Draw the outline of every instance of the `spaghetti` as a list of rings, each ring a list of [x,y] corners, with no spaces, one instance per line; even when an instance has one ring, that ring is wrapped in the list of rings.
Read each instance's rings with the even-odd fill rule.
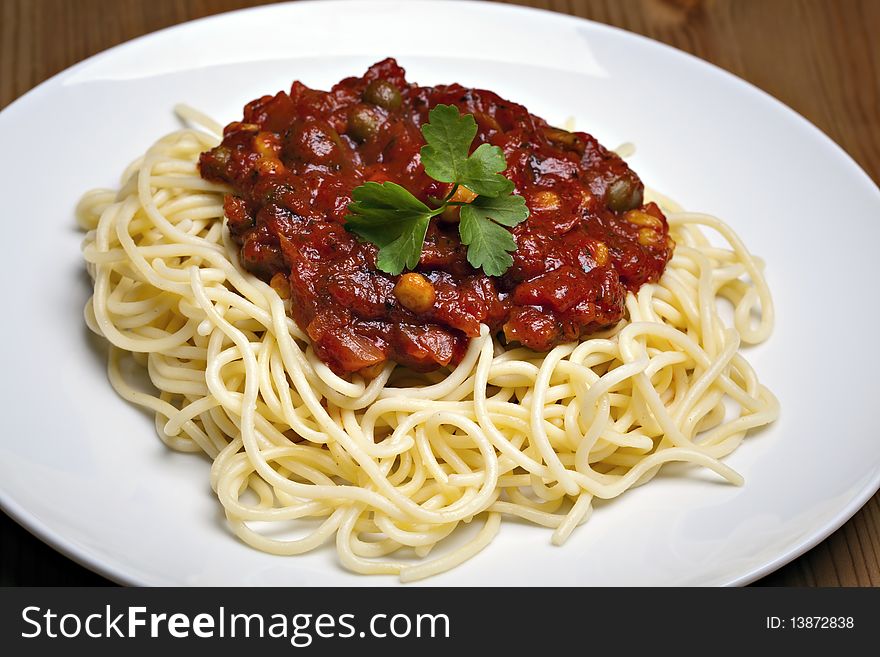
[[[219,143],[220,126],[188,109],[181,111],[213,132],[186,129],[161,139],[124,173],[119,191],[99,190],[85,194],[77,211],[94,292],[84,311],[89,328],[110,341],[109,379],[120,396],[154,412],[158,434],[171,449],[204,453],[213,460],[210,479],[234,534],[251,546],[278,555],[302,554],[334,540],[342,566],[362,574],[397,574],[403,582],[419,579],[453,568],[485,548],[498,532],[504,515],[552,529],[551,542],[561,545],[590,515],[593,498],[611,499],[651,479],[666,462],[685,462],[709,468],[732,484],[741,484],[743,478],[720,460],[738,446],[749,430],[774,421],[779,405],[738,350],[742,343],[763,342],[773,329],[773,306],[760,263],[725,223],[710,215],[682,212],[666,199],[653,197],[666,211],[676,251],[658,284],[646,284],[626,299],[627,318],[610,331],[542,353],[500,345],[484,326],[454,369],[418,374],[390,363],[373,379],[339,377],[317,357],[275,290],[243,269],[223,219],[223,186],[202,180],[197,169],[198,154]],[[156,394],[143,392],[125,376],[125,360],[132,358],[148,375]],[[461,524],[480,523],[475,536],[462,546],[446,550],[444,542]],[[712,229],[726,241],[724,249],[709,242],[702,229]],[[731,327],[723,318],[721,299],[733,305]],[[306,527],[306,535],[286,536],[280,532]]]

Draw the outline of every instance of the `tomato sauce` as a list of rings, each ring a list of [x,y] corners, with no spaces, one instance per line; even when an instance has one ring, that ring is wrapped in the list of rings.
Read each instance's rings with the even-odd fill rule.
[[[655,203],[643,204],[643,184],[625,162],[587,133],[556,129],[524,108],[489,91],[462,87],[457,84],[423,87],[406,82],[404,70],[391,58],[371,66],[363,77],[345,78],[329,91],[313,90],[296,81],[290,91],[257,99],[245,106],[243,120],[226,125],[222,144],[200,156],[201,176],[232,185],[224,203],[230,234],[241,247],[241,264],[289,299],[292,318],[309,335],[317,355],[337,373],[375,373],[388,359],[422,372],[457,363],[483,323],[505,340],[542,352],[615,324],[624,316],[625,294],[659,278],[674,249],[665,217]],[[511,230],[517,246],[512,265],[501,277],[490,277],[470,266],[459,238],[454,210],[431,220],[417,271],[418,292],[428,289],[427,303],[414,303],[401,291],[401,277],[384,273],[376,267],[377,247],[344,230],[345,216],[352,189],[367,181],[396,181],[426,203],[449,194],[452,186],[429,179],[420,163],[419,149],[425,144],[420,129],[432,107],[440,103],[456,105],[462,114],[473,114],[479,129],[471,149],[485,143],[499,146],[506,156],[508,176],[531,209],[529,218]]]

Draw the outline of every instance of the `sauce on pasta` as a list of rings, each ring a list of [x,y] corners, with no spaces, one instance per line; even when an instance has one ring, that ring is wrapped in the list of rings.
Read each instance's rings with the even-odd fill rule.
[[[289,298],[292,317],[309,337],[319,358],[338,374],[377,372],[388,359],[421,372],[460,362],[470,339],[479,336],[481,323],[511,342],[542,352],[615,324],[623,317],[625,294],[659,278],[674,249],[665,217],[655,203],[643,204],[643,184],[625,162],[587,133],[558,130],[523,107],[489,91],[462,87],[458,84],[424,87],[406,82],[404,70],[391,58],[373,65],[363,76],[346,78],[325,92],[294,82],[290,91],[256,99],[245,107],[243,120],[226,126],[221,144],[200,156],[200,172],[205,179],[231,184],[224,206],[231,235],[239,245],[241,264]],[[424,141],[420,129],[432,107],[443,102],[474,116],[479,129],[472,148],[485,142],[502,148],[508,164],[506,174],[529,205],[530,217],[512,230],[517,247],[511,267],[501,277],[491,277],[470,266],[458,235],[454,212],[432,219],[416,272],[393,276],[376,269],[376,246],[363,242],[343,228],[352,189],[367,181],[396,181],[426,203],[446,195],[452,186],[428,178],[418,156]]]

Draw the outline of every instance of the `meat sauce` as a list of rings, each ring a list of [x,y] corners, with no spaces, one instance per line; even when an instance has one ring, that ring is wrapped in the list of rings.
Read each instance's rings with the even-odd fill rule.
[[[492,92],[453,84],[426,88],[406,82],[404,70],[391,58],[371,66],[363,77],[345,78],[329,91],[313,90],[296,81],[289,92],[260,98],[245,106],[243,120],[226,125],[221,145],[200,155],[201,176],[232,185],[223,203],[231,236],[241,247],[241,264],[289,299],[291,316],[311,338],[316,354],[338,374],[374,374],[388,359],[422,372],[457,363],[484,323],[504,341],[543,351],[617,323],[623,316],[625,294],[659,278],[674,249],[664,215],[654,203],[643,204],[643,184],[625,162],[586,133],[561,130]],[[511,230],[517,246],[512,265],[501,277],[490,277],[468,265],[453,210],[431,220],[416,273],[393,276],[376,269],[377,248],[343,228],[352,190],[367,181],[396,181],[426,203],[449,194],[451,186],[428,178],[418,156],[424,140],[420,130],[431,108],[440,103],[456,105],[462,114],[473,114],[479,128],[472,149],[486,142],[500,147],[506,156],[508,176],[530,209],[530,217]]]

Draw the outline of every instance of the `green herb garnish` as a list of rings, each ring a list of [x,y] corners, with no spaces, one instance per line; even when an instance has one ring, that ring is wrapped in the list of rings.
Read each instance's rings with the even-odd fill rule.
[[[459,231],[462,243],[468,246],[467,259],[474,268],[482,268],[488,276],[501,276],[513,262],[510,252],[515,251],[516,245],[511,234],[504,226],[512,227],[527,219],[529,212],[523,197],[512,194],[514,183],[500,173],[507,167],[504,155],[500,147],[484,144],[469,154],[470,147],[477,132],[477,123],[472,115],[460,115],[458,108],[451,105],[438,105],[429,112],[429,121],[421,129],[426,141],[420,152],[421,160],[427,174],[437,181],[453,184],[453,188],[445,198],[437,200],[437,207],[430,207],[418,199],[402,186],[389,182],[382,183],[368,182],[354,189],[345,228],[379,247],[377,265],[380,270],[392,274],[399,274],[405,269],[414,269],[418,263],[430,219],[451,206],[460,206]],[[470,204],[452,200],[460,185],[478,195]]]

